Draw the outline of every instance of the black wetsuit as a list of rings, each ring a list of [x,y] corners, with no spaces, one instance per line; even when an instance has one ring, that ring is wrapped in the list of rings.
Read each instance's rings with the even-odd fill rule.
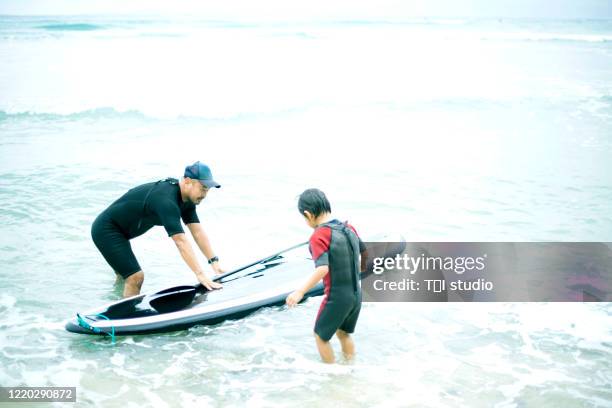
[[[365,250],[365,246],[356,233],[353,227],[337,220],[333,220],[317,227],[310,239],[310,250],[316,266],[328,265],[329,271],[323,279],[325,296],[321,304],[315,325],[314,332],[323,340],[328,342],[339,328],[347,333],[353,333],[360,313],[361,303],[360,269],[359,254]]]
[[[113,203],[97,217],[92,226],[91,233],[93,241],[111,267],[125,279],[141,269],[131,248],[129,240],[143,234],[156,225],[163,225],[169,237],[184,232],[180,219],[186,224],[199,222],[194,203],[188,202],[183,202],[180,193],[180,188],[176,179],[167,179],[156,182],[144,184],[131,189]]]

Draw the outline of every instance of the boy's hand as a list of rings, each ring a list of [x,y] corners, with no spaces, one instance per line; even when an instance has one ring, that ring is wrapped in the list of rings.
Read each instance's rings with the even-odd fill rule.
[[[286,304],[290,307],[294,306],[301,301],[304,295],[301,291],[297,290],[287,296],[286,300]]]

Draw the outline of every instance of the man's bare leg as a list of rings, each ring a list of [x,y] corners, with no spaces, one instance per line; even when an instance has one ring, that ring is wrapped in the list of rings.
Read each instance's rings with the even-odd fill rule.
[[[355,353],[355,348],[353,340],[349,334],[342,330],[338,329],[336,332],[336,335],[341,343],[342,351],[346,359],[350,360],[354,357]]]
[[[139,294],[144,280],[144,274],[142,271],[138,271],[125,279],[125,284],[123,294],[124,298],[130,297]]]
[[[323,361],[323,362],[331,364],[335,362],[334,352],[329,341],[323,341],[315,332],[315,338],[318,350]]]

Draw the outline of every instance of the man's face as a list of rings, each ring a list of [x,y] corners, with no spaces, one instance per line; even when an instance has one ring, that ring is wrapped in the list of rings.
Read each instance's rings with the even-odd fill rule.
[[[192,190],[190,196],[190,200],[196,205],[200,204],[201,202],[206,196],[209,190],[209,189],[200,182],[196,180],[192,180]]]

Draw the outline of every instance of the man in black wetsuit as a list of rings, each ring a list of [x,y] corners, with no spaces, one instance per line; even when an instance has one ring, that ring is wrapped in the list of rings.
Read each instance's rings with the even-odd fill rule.
[[[143,234],[156,225],[162,225],[177,247],[182,257],[201,283],[209,290],[220,288],[220,284],[214,282],[206,276],[197,259],[191,245],[187,239],[181,224],[181,219],[189,229],[195,241],[217,275],[223,273],[206,234],[200,225],[195,206],[205,198],[209,189],[222,187],[213,178],[209,167],[199,161],[185,168],[184,178],[179,181],[171,178],[141,185],[131,189],[102,212],[93,223],[91,231],[93,241],[115,273],[126,281],[122,296],[127,297],[139,294],[144,278],[144,274],[133,253],[129,240]]]

